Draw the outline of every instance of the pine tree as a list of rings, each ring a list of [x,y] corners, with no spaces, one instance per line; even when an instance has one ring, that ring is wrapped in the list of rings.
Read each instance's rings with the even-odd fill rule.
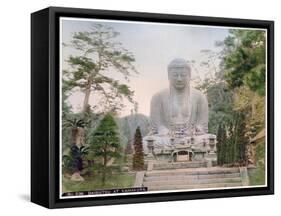
[[[63,77],[65,89],[72,91],[75,89],[80,90],[84,95],[82,113],[85,113],[89,106],[90,95],[94,92],[100,94],[101,98],[99,102],[99,106],[111,111],[116,109],[120,109],[123,105],[122,101],[124,98],[133,103],[133,92],[127,84],[120,83],[119,80],[115,79],[110,76],[106,75],[105,71],[114,71],[122,75],[127,82],[132,73],[137,73],[137,72],[133,64],[135,61],[133,54],[123,47],[123,45],[115,38],[120,34],[111,27],[99,24],[93,24],[88,31],[74,32],[73,39],[68,43],[64,43],[65,47],[74,48],[76,55],[70,55],[66,62],[72,67],[67,70],[63,70]]]
[[[133,164],[133,169],[137,171],[144,170],[144,157],[142,141],[142,137],[141,132],[139,127],[138,126],[135,133],[134,142],[134,147]]]
[[[103,159],[102,160],[101,172],[102,174],[102,182],[104,186],[106,179],[107,174],[110,170],[110,164],[108,164],[108,162],[120,157],[121,155],[121,146],[118,131],[118,127],[115,121],[113,116],[111,114],[107,114],[101,121],[99,125],[93,134],[92,134],[90,142],[92,152],[94,157]]]

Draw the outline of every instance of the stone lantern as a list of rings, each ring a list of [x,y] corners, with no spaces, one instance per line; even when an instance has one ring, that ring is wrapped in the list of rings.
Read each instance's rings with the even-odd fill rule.
[[[154,149],[154,138],[150,136],[146,138],[148,151],[148,157],[152,157],[151,156],[153,157]]]
[[[210,151],[213,152],[215,151],[216,140],[216,136],[214,135],[210,135],[209,137],[209,141]]]

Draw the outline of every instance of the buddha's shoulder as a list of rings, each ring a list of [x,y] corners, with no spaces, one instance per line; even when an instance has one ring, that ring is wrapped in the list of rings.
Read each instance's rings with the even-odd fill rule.
[[[202,98],[202,99],[206,97],[204,93],[201,91],[192,87],[191,86],[190,91],[192,96],[199,99]]]
[[[170,94],[170,90],[167,88],[168,89],[164,89],[154,94],[152,97],[153,100],[160,100],[164,98],[168,98]],[[206,97],[204,93],[197,89],[191,87],[190,90],[190,94],[191,92],[192,97],[200,99],[198,98],[204,98]]]
[[[167,98],[168,97],[170,92],[168,88],[166,89],[164,89],[157,92],[152,96],[152,100],[158,100],[163,98]]]

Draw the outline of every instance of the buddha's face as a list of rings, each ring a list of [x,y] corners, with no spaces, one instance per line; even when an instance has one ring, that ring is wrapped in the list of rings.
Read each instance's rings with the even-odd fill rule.
[[[170,68],[168,73],[170,84],[171,85],[176,89],[178,90],[182,90],[186,88],[186,87],[189,83],[190,79],[190,72],[188,68],[184,67],[173,67],[171,68]]]

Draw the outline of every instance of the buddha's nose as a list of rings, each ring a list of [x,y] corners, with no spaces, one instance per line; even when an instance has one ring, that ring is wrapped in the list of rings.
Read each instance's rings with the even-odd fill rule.
[[[177,76],[177,81],[181,81],[182,80],[182,76],[180,75]]]

